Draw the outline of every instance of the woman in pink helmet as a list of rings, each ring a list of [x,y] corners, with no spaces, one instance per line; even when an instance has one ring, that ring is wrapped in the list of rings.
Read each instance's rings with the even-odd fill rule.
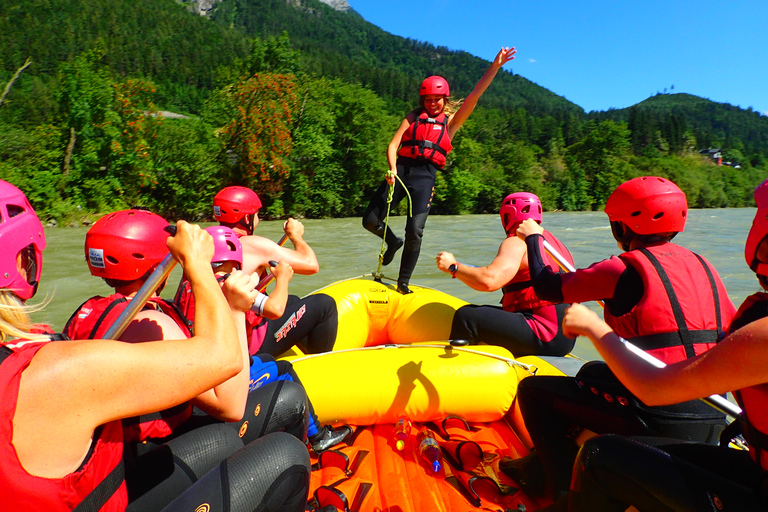
[[[632,506],[639,510],[671,510],[689,512],[702,510],[739,511],[768,509],[768,492],[763,484],[768,476],[768,368],[768,345],[764,339],[768,330],[768,294],[759,292],[745,299],[728,330],[729,336],[711,350],[683,362],[660,369],[652,368],[627,352],[614,332],[592,312],[582,306],[575,306],[567,312],[564,328],[572,333],[589,337],[622,381],[640,399],[649,404],[668,404],[733,391],[744,412],[740,421],[736,421],[749,446],[749,451],[701,444],[657,443],[653,447],[616,435],[599,436],[586,442],[580,451],[575,465],[568,510],[598,512],[624,511]],[[745,245],[745,259],[764,289],[768,289],[768,180],[755,189],[757,211]],[[722,440],[728,442],[740,431],[732,430]]]
[[[609,218],[613,235],[623,253],[571,273],[553,273],[546,264],[540,225],[527,219],[516,232],[526,243],[532,284],[537,295],[545,300],[572,302],[602,300],[605,306],[604,317],[616,333],[668,364],[685,360],[714,346],[729,326],[735,310],[714,267],[702,257],[670,241],[685,228],[688,212],[686,196],[674,183],[661,177],[647,176],[632,179],[620,185],[609,197],[605,210]],[[577,452],[576,433],[585,430],[600,433],[669,437],[715,444],[725,424],[724,415],[698,400],[664,407],[648,407],[630,393],[601,360],[585,364],[575,377],[538,377],[522,381],[517,396],[526,426],[548,477],[552,495],[557,499],[566,493],[571,479],[572,464]],[[526,481],[530,472],[522,471],[518,477]]]
[[[452,149],[451,139],[473,111],[478,101],[503,65],[514,59],[516,49],[504,47],[500,50],[489,68],[463,103],[449,99],[450,92],[447,80],[438,76],[430,76],[421,83],[419,107],[408,114],[397,129],[387,149],[387,158],[389,165],[385,181],[381,184],[363,215],[363,227],[387,241],[387,249],[383,256],[382,265],[389,265],[397,250],[405,244],[398,279],[398,288],[401,293],[410,293],[408,285],[419,256],[424,227],[432,203],[436,173],[444,167],[447,155]],[[405,189],[394,177],[398,176],[407,189],[412,202],[405,230],[405,242],[388,228],[385,234],[384,220],[387,214],[388,186],[395,185],[391,208],[395,206],[405,197]]]
[[[51,511],[94,510],[120,512],[127,510],[160,510],[131,505],[125,482],[123,419],[177,406],[239,374],[245,364],[235,316],[242,318],[254,300],[256,279],[241,272],[234,272],[223,293],[209,265],[213,250],[210,236],[198,227],[179,220],[176,235],[163,240],[189,277],[199,312],[194,336],[132,344],[108,340],[77,340],[52,343],[49,335],[33,332],[25,300],[33,297],[40,274],[45,238],[41,223],[23,193],[11,184],[0,180],[0,243],[3,249],[0,259],[0,482],[0,510],[42,510]],[[225,461],[206,466],[202,459],[214,438],[201,430],[177,438],[166,449],[175,455],[188,456],[187,464],[178,471],[159,463],[150,467],[159,491],[167,485],[188,488],[163,510],[232,509],[235,505],[254,510],[291,510],[304,511],[308,490],[309,458],[302,442],[287,433],[275,432],[244,446],[235,429],[212,426],[228,445],[231,454]]]
[[[534,354],[539,355],[564,356],[572,350],[575,340],[563,335],[560,327],[567,304],[556,303],[538,298],[533,290],[529,274],[526,244],[516,236],[517,227],[527,218],[541,224],[542,208],[539,198],[534,194],[527,192],[518,192],[509,195],[503,200],[500,209],[501,222],[507,236],[500,246],[497,255],[488,266],[480,267],[459,263],[451,252],[441,251],[437,256],[437,265],[440,270],[463,282],[475,290],[491,292],[501,289],[503,293],[502,307],[483,305],[467,305],[460,308],[453,317],[450,339],[465,339],[474,344],[481,342],[502,346],[509,350],[517,357]],[[548,231],[544,231],[544,237],[573,264],[571,255],[562,243]],[[553,271],[557,269],[557,261],[547,256],[547,263]]]

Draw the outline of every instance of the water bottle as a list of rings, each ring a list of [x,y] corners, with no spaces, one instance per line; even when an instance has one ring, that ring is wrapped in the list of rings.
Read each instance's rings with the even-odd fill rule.
[[[401,416],[397,421],[394,428],[394,432],[393,436],[395,440],[397,450],[401,451],[404,449],[406,441],[410,434],[411,426],[411,422],[407,417]]]
[[[426,427],[424,427],[419,431],[417,439],[419,448],[419,452],[422,457],[430,466],[434,473],[438,473],[441,469],[441,450],[433,431]]]

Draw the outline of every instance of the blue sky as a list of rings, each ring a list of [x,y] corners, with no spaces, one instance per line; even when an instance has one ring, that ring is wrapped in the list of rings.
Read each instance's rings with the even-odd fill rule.
[[[703,0],[590,1],[540,0],[517,1],[491,0],[348,0],[351,6],[368,21],[393,34],[459,50],[490,60],[501,46],[516,46],[517,58],[505,67],[590,111],[629,107],[659,92],[686,93],[759,111],[768,117],[768,0]]]

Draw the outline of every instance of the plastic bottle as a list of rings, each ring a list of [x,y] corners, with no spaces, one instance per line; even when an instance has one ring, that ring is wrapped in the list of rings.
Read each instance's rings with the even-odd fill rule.
[[[419,448],[419,452],[423,459],[427,461],[434,473],[438,473],[441,469],[441,452],[440,447],[436,439],[434,432],[425,426],[419,431],[417,439]]]
[[[402,451],[408,438],[410,434],[411,428],[411,421],[405,416],[398,418],[394,428],[394,432],[393,436],[396,442],[396,446],[397,450]]]

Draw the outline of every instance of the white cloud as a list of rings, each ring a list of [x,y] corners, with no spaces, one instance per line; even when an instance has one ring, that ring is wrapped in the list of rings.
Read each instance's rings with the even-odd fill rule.
[[[536,59],[529,58],[528,61],[531,63],[535,63],[537,62]]]

